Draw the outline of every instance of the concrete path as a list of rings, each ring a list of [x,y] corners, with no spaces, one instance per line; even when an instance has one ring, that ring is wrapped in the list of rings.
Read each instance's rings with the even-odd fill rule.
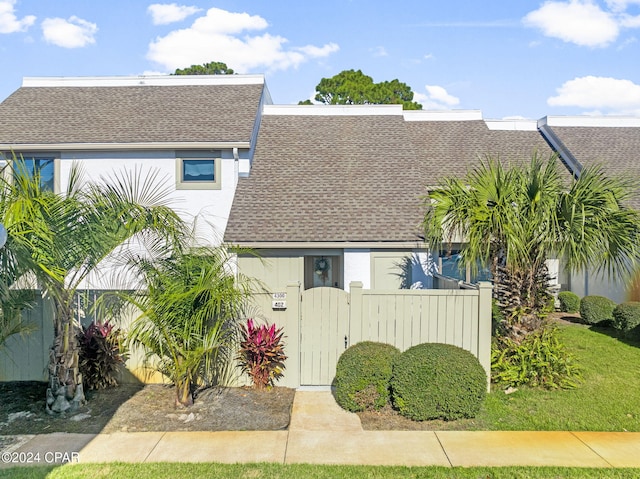
[[[2,451],[0,468],[18,464],[32,464],[114,462],[219,462],[223,463],[252,462],[391,465],[418,466],[507,466],[640,467],[640,433],[551,432],[363,431],[357,415],[342,411],[329,391],[296,391],[290,427],[287,431],[189,432],[120,433],[91,435],[58,433],[35,436],[20,436],[14,444]]]

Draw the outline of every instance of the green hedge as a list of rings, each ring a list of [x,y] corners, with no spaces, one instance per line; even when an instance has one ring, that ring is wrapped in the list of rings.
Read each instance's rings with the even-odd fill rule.
[[[479,362],[471,353],[456,346],[436,343],[425,343],[413,347],[396,357],[393,364],[393,374],[391,380],[392,401],[400,414],[411,419],[420,421],[434,419],[454,420],[454,419],[475,417],[479,411],[486,394],[487,384],[487,376]]]
[[[580,310],[580,297],[576,294],[570,291],[563,291],[558,293],[558,298],[560,305],[560,311],[568,313],[578,313]]]
[[[379,409],[385,406],[390,400],[389,383],[391,377],[393,358],[401,354],[398,349],[388,344],[365,341],[356,344],[348,348],[340,357],[337,364],[335,382],[335,388],[336,400],[341,407],[349,411],[356,412],[371,409]]]
[[[613,311],[616,306],[615,302],[606,297],[593,295],[583,297],[580,303],[580,314],[583,321],[588,324],[595,325],[608,322],[613,320]]]
[[[615,328],[631,336],[640,335],[640,309],[640,302],[627,302],[619,304],[613,311],[613,319],[612,323]]]

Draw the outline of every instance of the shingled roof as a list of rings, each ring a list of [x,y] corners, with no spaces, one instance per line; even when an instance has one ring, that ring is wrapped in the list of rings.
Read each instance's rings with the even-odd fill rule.
[[[228,78],[163,76],[159,77],[131,77],[77,80],[25,79],[24,85],[0,104],[0,145],[16,149],[24,145],[103,144],[225,142],[250,142],[263,97],[265,86],[262,76],[233,76]]]
[[[370,243],[415,242],[419,240],[420,226],[424,213],[421,199],[430,185],[435,185],[441,177],[453,174],[465,174],[481,155],[490,154],[516,161],[529,160],[534,149],[547,156],[552,151],[537,131],[492,131],[484,121],[407,121],[401,107],[324,107],[313,107],[265,108],[250,177],[240,179],[225,235],[225,241],[246,245],[301,243]]]
[[[540,121],[542,130],[552,143],[556,143],[558,148],[569,153],[572,160],[577,162],[577,169],[599,165],[607,175],[640,177],[640,119],[636,118],[566,117],[547,117]],[[640,208],[640,191],[632,201],[631,207]]]

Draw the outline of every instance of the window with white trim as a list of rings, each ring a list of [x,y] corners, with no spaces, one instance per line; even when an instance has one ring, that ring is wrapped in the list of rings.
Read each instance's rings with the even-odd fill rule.
[[[221,150],[213,150],[211,151],[180,151],[176,152],[176,189],[221,189]]]

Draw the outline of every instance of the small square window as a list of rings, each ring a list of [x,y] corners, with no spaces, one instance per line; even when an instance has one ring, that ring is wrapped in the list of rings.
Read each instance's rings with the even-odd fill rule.
[[[182,159],[182,182],[212,182],[216,180],[215,175],[215,160],[211,159]]]
[[[41,189],[49,191],[54,191],[55,170],[55,157],[25,156],[20,155],[14,162],[14,176],[22,175],[26,175],[31,178],[38,175]]]
[[[220,189],[221,155],[220,151],[187,151],[176,153],[176,189]]]

